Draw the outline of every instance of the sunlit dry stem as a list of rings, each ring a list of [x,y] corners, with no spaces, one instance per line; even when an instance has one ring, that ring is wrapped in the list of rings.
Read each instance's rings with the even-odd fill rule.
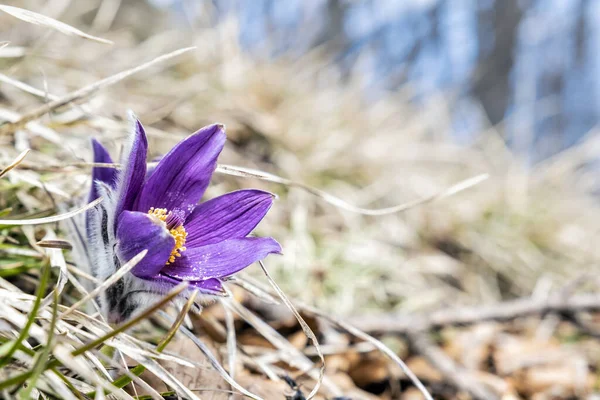
[[[0,82],[13,86],[19,89],[44,99],[56,100],[58,97],[54,95],[38,89],[18,80],[14,79],[10,77],[0,73]]]
[[[305,184],[258,170],[248,168],[219,164],[215,172],[234,176],[259,179],[292,187],[296,187],[304,190],[341,209],[360,214],[374,216],[379,216],[397,213],[405,211],[414,207],[447,197],[474,186],[488,179],[489,174],[480,174],[457,183],[447,189],[430,196],[420,199],[414,200],[410,202],[389,207],[377,209],[372,209],[357,207],[339,198],[321,190]]]
[[[161,353],[171,340],[183,322],[189,311],[193,305],[196,298],[198,294],[198,290],[194,290],[191,294],[184,306],[180,312],[175,322],[171,327],[169,331],[165,337],[161,340],[157,346],[157,351]]]
[[[203,342],[199,340],[197,336],[184,326],[180,325],[180,331],[197,346],[200,351],[206,356],[210,363],[226,382],[230,384],[234,388],[246,396],[255,400],[262,400],[262,398],[248,391],[233,379],[227,372],[218,361],[207,346]],[[172,317],[163,312],[160,312],[161,316],[171,323],[174,321]]]
[[[23,126],[27,123],[40,117],[53,110],[72,102],[78,101],[82,101],[95,92],[101,89],[112,85],[134,74],[157,64],[168,60],[194,49],[196,47],[187,47],[158,57],[150,61],[125,71],[116,74],[72,92],[56,100],[50,102],[32,110],[20,117],[17,121],[6,123],[0,126],[0,136],[11,133]]]
[[[0,225],[9,225],[13,226],[28,225],[33,225],[51,223],[61,221],[66,219],[71,218],[92,208],[99,204],[103,199],[100,197],[84,206],[72,211],[62,214],[49,217],[38,218],[30,219],[22,219],[8,220],[4,219],[0,220]]]
[[[77,36],[100,43],[112,45],[112,41],[94,36],[93,36],[62,22],[41,14],[33,12],[32,11],[17,7],[5,5],[0,5],[0,11],[3,11],[8,14],[23,21],[36,25],[40,25],[54,29],[64,34]]]
[[[358,207],[349,203],[342,199],[314,187],[272,174],[257,170],[248,168],[229,165],[219,164],[215,172],[227,175],[248,178],[254,178],[291,187],[296,187],[306,191],[341,209],[365,215],[376,216],[387,215],[402,212],[417,206],[448,197],[475,186],[483,182],[489,178],[489,174],[486,173],[477,175],[459,182],[442,191],[430,196],[390,207],[374,209],[368,208]],[[80,162],[51,166],[45,166],[25,165],[25,168],[34,170],[47,171],[59,170],[70,167],[93,167],[121,169],[120,163],[92,163]],[[156,165],[156,163],[149,163],[149,165]]]
[[[321,363],[319,370],[319,377],[315,386],[309,394],[306,400],[313,398],[317,393],[323,380],[325,372],[325,360],[317,338],[314,333],[282,290],[273,279],[266,268],[262,260],[260,260],[259,264],[263,272],[267,278],[270,284],[284,303],[293,314],[300,325],[304,333],[311,341],[316,350]]]
[[[6,174],[8,172],[21,163],[29,152],[30,150],[31,149],[26,149],[17,156],[10,164],[1,171],[0,172],[0,178]]]

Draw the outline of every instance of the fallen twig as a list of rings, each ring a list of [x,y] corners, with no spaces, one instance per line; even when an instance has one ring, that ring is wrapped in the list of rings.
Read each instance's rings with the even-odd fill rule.
[[[349,322],[358,328],[366,332],[404,333],[418,331],[424,331],[443,326],[475,323],[490,320],[503,321],[531,315],[541,315],[549,312],[566,313],[600,310],[600,294],[584,294],[565,298],[558,297],[543,301],[528,297],[499,303],[494,305],[484,306],[465,307],[452,309],[445,309],[425,314],[390,314],[368,315],[350,318]]]

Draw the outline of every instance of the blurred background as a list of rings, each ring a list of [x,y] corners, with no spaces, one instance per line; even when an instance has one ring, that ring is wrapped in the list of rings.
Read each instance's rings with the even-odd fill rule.
[[[593,128],[598,119],[598,59],[594,51],[598,46],[599,34],[594,25],[600,8],[594,1],[543,0],[517,1],[398,1],[292,1],[260,0],[250,5],[242,1],[214,1],[208,6],[204,2],[153,0],[152,4],[172,12],[175,20],[193,29],[202,25],[201,21],[217,24],[228,18],[234,18],[239,30],[237,38],[242,49],[252,57],[264,60],[282,57],[296,58],[316,50],[325,53],[344,75],[359,74],[366,101],[372,102],[391,91],[408,90],[411,103],[422,104],[443,93],[450,102],[451,124],[447,128],[459,143],[469,144],[490,123],[495,125],[507,119],[504,137],[511,147],[534,163],[574,144]]]
[[[598,164],[600,141],[596,127],[600,113],[600,3],[589,0],[312,0],[199,1],[157,0],[22,0],[3,2],[54,18],[115,44],[108,45],[29,24],[0,12],[0,121],[14,121],[48,101],[182,47],[197,46],[193,51],[131,76],[86,98],[42,116],[9,135],[0,136],[0,152],[7,161],[27,147],[34,150],[3,185],[2,206],[24,214],[46,209],[55,204],[77,204],[90,185],[89,169],[79,164],[90,160],[89,137],[98,137],[116,155],[127,135],[126,110],[132,108],[149,131],[151,157],[163,155],[174,143],[202,126],[217,121],[226,123],[229,141],[219,162],[265,171],[316,187],[360,207],[381,208],[433,196],[466,179],[486,172],[491,178],[469,190],[384,217],[366,216],[342,210],[298,188],[216,174],[208,198],[236,188],[255,187],[278,193],[279,200],[256,233],[275,237],[284,247],[284,256],[267,258],[267,266],[289,296],[345,318],[371,332],[379,331],[366,322],[405,313],[427,313],[449,307],[493,304],[518,298],[549,299],[557,293],[595,292],[598,284],[600,222]],[[589,398],[597,388],[598,332],[588,314],[585,333],[576,322],[544,317],[437,331],[436,342],[467,368],[489,371],[506,399]],[[359,388],[392,399],[392,375],[360,381],[366,370],[350,375]],[[420,358],[392,332],[383,339],[418,368]],[[444,388],[440,398],[463,398]],[[425,366],[420,376],[436,382]],[[259,269],[249,268],[248,275],[261,276]],[[542,348],[551,360],[538,359]],[[283,315],[262,310],[271,319]],[[542,372],[531,370],[531,365],[543,365]]]

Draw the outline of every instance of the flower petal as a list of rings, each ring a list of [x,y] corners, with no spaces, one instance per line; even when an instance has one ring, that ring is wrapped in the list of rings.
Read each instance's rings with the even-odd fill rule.
[[[153,173],[156,168],[157,165],[164,156],[165,155],[161,155],[153,158],[149,164],[147,164],[147,169],[146,174],[145,181],[147,181]]]
[[[272,253],[281,253],[281,246],[272,238],[252,238],[232,239],[209,245],[186,250],[174,263],[166,266],[162,269],[162,273],[180,280],[195,281],[206,280],[212,278],[220,278],[229,276],[237,272]]]
[[[229,239],[246,237],[264,217],[273,203],[274,195],[270,193],[258,190],[240,190],[220,196],[198,205],[185,223],[185,228],[188,233],[188,238],[186,244],[188,248],[198,247],[223,241]]]
[[[204,128],[179,143],[160,161],[144,186],[138,200],[136,209],[143,212],[148,211],[151,207],[160,208],[165,208],[171,211],[178,209],[182,211],[186,217],[190,214],[206,190],[216,165],[217,158],[223,148],[226,139],[223,125],[214,124]]]
[[[116,184],[116,180],[117,170],[113,168],[93,167],[92,172],[92,186],[90,191],[89,200],[91,202],[99,197],[95,181],[100,181],[105,183],[112,187]],[[95,139],[92,139],[92,144],[94,156],[94,163],[113,163],[112,159],[107,151],[102,144]]]
[[[143,185],[146,173],[146,162],[148,142],[145,131],[141,123],[133,116],[134,129],[130,151],[124,154],[122,162],[125,167],[120,176],[119,189],[119,195],[116,216],[123,210],[133,210],[138,195]]]
[[[189,289],[193,290],[194,288],[198,289],[201,293],[206,294],[222,296],[226,296],[227,294],[220,280],[214,278],[201,281],[189,281]],[[156,291],[160,293],[166,293],[173,287],[182,282],[182,281],[163,274],[159,274],[150,278],[144,278],[148,281],[152,281],[154,283]]]
[[[191,282],[191,286],[198,289],[202,292],[206,292],[214,294],[225,295],[226,292],[222,285],[221,281],[215,278],[205,280],[201,281],[195,281]]]
[[[175,241],[173,237],[166,228],[164,222],[148,214],[139,212],[123,211],[120,216],[118,221],[117,234],[118,243],[117,248],[117,253],[120,259],[124,262],[128,261],[144,249],[148,250],[146,256],[133,268],[132,273],[136,276],[143,278],[153,277],[165,266],[175,245]]]

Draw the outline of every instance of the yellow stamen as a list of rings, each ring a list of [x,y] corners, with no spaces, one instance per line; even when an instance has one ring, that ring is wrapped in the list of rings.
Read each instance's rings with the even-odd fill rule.
[[[177,257],[181,257],[181,252],[186,250],[185,244],[187,236],[187,233],[183,225],[181,225],[169,230],[170,234],[172,235],[175,240],[175,245],[167,262],[166,265],[173,263]],[[148,213],[153,216],[166,223],[167,218],[170,213],[167,209],[163,208],[157,208],[151,207]]]

